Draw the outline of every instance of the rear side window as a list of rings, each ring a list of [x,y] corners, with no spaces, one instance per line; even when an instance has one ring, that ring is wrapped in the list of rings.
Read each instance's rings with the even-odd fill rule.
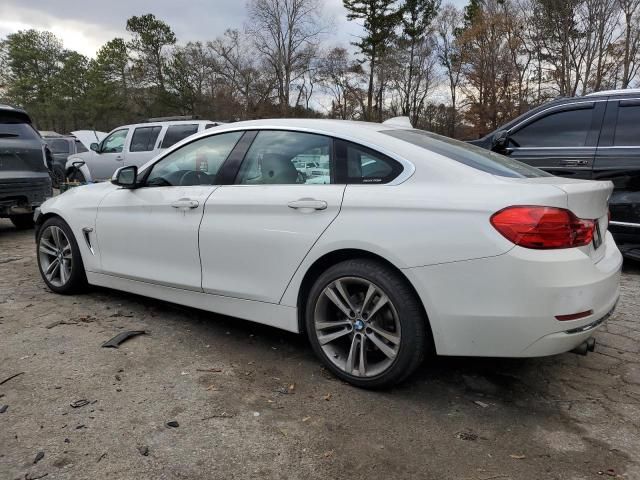
[[[580,108],[582,109],[569,110],[552,113],[536,120],[511,134],[509,138],[512,145],[516,147],[582,147],[586,145],[587,137],[591,127],[594,108]]]
[[[75,140],[76,152],[79,153],[87,152],[88,151],[86,147],[78,140]]]
[[[36,131],[27,123],[4,123],[0,120],[0,138],[14,138],[27,139],[31,140],[40,138]]]
[[[614,146],[640,146],[640,103],[636,102],[620,102],[618,111],[618,115],[614,139]]]
[[[420,147],[481,171],[495,175],[506,177],[521,178],[545,177],[551,175],[543,171],[512,159],[470,144],[427,132],[422,130],[413,129],[411,130],[390,130],[380,132]],[[428,162],[428,157],[424,160]]]
[[[380,153],[356,144],[344,141],[339,141],[336,150],[341,163],[346,163],[346,183],[379,184],[388,183],[397,177],[403,170],[402,164]]]
[[[197,132],[198,128],[198,124],[181,124],[179,125],[173,125],[169,126],[165,134],[164,138],[162,142],[161,148],[167,148],[189,136]]]
[[[154,146],[162,127],[158,126],[152,126],[148,127],[140,127],[135,129],[133,134],[129,151],[132,152],[139,152],[150,151],[154,149]]]
[[[70,149],[69,141],[62,139],[47,139],[46,142],[50,149],[53,154],[68,154]]]

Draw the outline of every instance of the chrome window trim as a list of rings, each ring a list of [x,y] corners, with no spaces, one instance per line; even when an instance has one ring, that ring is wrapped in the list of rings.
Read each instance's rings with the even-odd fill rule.
[[[515,125],[507,131],[509,134],[513,133],[522,125],[530,123],[537,118],[555,110],[563,109],[567,107],[575,105],[590,104],[600,103],[610,101],[606,99],[597,100],[589,99],[585,99],[580,101],[566,103],[549,107],[531,116]],[[567,147],[570,148],[584,148],[582,147]]]
[[[609,225],[619,226],[636,228],[640,228],[640,224],[639,223],[625,222],[615,221],[611,221],[610,220]]]

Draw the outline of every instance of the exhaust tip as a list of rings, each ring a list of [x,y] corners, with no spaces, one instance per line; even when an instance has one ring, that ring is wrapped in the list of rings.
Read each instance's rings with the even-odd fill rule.
[[[596,342],[595,338],[591,337],[590,338],[586,340],[587,348],[588,351],[590,352],[594,352],[596,344]]]
[[[577,354],[585,356],[590,352],[594,352],[596,342],[594,338],[590,337],[574,348],[571,352]]]

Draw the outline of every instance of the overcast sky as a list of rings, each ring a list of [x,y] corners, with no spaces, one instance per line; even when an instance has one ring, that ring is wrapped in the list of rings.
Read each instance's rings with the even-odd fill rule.
[[[147,1],[123,0],[13,0],[0,0],[0,38],[23,29],[33,28],[51,31],[63,40],[65,48],[72,49],[88,56],[93,56],[98,48],[107,41],[117,36],[126,37],[125,23],[128,18],[134,15],[152,13],[169,24],[182,44],[190,40],[211,40],[222,34],[228,28],[242,28],[246,20],[246,0],[159,0]],[[325,39],[328,44],[347,44],[360,33],[360,28],[352,22],[347,22],[342,0],[323,0],[325,15],[333,21],[334,27]],[[460,7],[466,4],[467,0],[448,0]]]

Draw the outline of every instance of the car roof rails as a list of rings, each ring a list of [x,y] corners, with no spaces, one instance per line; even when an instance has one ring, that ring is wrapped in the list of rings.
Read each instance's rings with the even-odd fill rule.
[[[585,95],[586,96],[607,96],[611,95],[634,94],[640,94],[640,88],[632,88],[628,89],[620,89],[606,90],[597,92],[593,92]]]
[[[173,121],[183,121],[196,120],[200,120],[200,115],[189,115],[187,116],[173,116],[159,117],[149,118],[142,121],[142,123],[160,122]]]

